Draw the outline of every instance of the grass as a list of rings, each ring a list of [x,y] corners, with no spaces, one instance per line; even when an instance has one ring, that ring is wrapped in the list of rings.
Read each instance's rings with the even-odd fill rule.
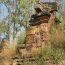
[[[11,57],[15,55],[16,51],[15,53],[16,49],[15,45],[16,47],[15,43],[16,44],[14,41],[11,45],[9,42],[10,41],[4,40],[2,42],[2,50],[0,54],[0,63],[1,61],[0,65],[2,64],[6,65],[10,65],[12,61]]]
[[[58,65],[59,63],[60,62],[65,59],[65,54],[63,50],[63,49],[50,48],[44,47],[46,48],[42,48],[38,50],[40,51],[35,55],[34,54],[35,59],[38,59],[34,61],[24,61],[22,65],[34,65],[32,64],[37,65],[52,65],[53,64]],[[60,53],[60,51],[61,51],[61,52]]]

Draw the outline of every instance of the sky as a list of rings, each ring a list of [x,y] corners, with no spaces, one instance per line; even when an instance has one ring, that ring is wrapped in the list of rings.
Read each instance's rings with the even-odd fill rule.
[[[0,20],[4,18],[7,18],[5,17],[9,14],[8,13],[6,6],[4,4],[0,4],[0,13],[1,11],[0,16]]]

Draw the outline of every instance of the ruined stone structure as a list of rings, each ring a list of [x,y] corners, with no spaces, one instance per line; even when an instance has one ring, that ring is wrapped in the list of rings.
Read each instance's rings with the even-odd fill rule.
[[[50,32],[49,34],[50,29],[55,22],[56,21],[56,17],[57,5],[55,2],[49,3],[50,2],[47,2],[43,3],[37,3],[35,6],[36,14],[33,14],[31,17],[30,21],[28,22],[30,22],[30,26],[27,28],[26,35],[26,42],[22,44],[17,47],[17,53],[19,53],[19,56],[17,57],[18,56],[14,57],[13,58],[14,62],[13,60],[13,65],[22,65],[22,62],[26,62],[23,60],[34,62],[35,60],[34,55],[37,50],[38,49],[44,47],[50,47],[51,46],[50,37]]]
[[[26,46],[29,47],[42,47],[49,46],[50,48],[51,44],[50,40],[50,36],[49,32],[51,27],[54,23],[56,19],[56,16],[57,6],[55,2],[51,3],[47,2],[45,3],[37,3],[35,6],[36,14],[32,15],[30,22],[30,26],[27,30],[26,39]]]

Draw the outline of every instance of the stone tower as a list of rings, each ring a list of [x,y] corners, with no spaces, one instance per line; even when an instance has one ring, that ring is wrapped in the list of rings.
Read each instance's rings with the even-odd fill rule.
[[[56,19],[57,3],[55,2],[50,2],[52,3],[48,2],[44,2],[46,3],[39,2],[41,3],[37,3],[35,6],[35,8],[36,14],[33,14],[31,17],[30,23],[30,27],[28,27],[26,35],[26,47],[30,47],[28,48],[35,47],[44,47],[49,46],[50,48],[51,44],[50,40],[50,36],[49,32],[51,27],[54,23]]]

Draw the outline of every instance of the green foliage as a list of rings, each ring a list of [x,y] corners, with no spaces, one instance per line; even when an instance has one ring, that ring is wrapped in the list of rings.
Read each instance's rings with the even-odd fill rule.
[[[18,36],[18,43],[20,44],[24,42],[25,40],[25,32],[20,32],[20,34]]]
[[[25,28],[27,28],[27,26],[29,25],[29,20],[32,13],[33,13],[32,6],[33,3],[35,2],[35,0],[16,0],[14,1],[14,0],[11,1],[11,0],[6,0],[4,1],[5,0],[1,1],[1,4],[3,2],[4,5],[6,6],[7,9],[8,9],[8,16],[6,17],[7,21],[3,19],[7,25],[4,24],[1,25],[1,22],[0,25],[2,26],[0,27],[0,33],[4,33],[4,30],[6,33],[7,34],[7,37],[9,39],[10,38],[10,35],[14,38],[15,38],[17,33],[20,31],[22,26],[24,26]],[[4,28],[5,28],[6,25],[6,32]],[[15,7],[15,6],[17,6]],[[7,22],[7,21],[9,21]],[[11,28],[13,28],[11,29]],[[13,29],[13,31],[12,30]],[[26,4],[26,5],[25,4]],[[5,25],[5,26],[4,26]],[[12,25],[13,25],[13,26]],[[12,34],[12,35],[11,35]]]
[[[33,0],[21,0],[20,3],[21,4],[23,8],[30,7],[30,5],[35,1]],[[28,5],[25,5],[26,4]]]
[[[4,32],[6,28],[4,21],[3,21],[1,22],[0,23],[0,34],[4,33]]]
[[[21,23],[23,24],[26,29],[28,25],[29,27],[29,22],[31,15],[34,11],[32,7],[34,2],[36,1],[34,0],[20,0],[20,2],[22,9],[23,14],[21,15],[25,16],[22,21]],[[25,6],[25,4],[26,4],[26,5]]]

